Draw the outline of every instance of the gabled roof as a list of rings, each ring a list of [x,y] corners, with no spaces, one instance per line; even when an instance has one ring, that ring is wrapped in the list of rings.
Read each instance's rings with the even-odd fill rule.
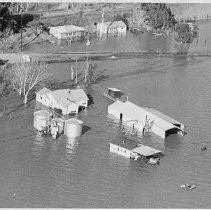
[[[110,28],[122,28],[126,27],[126,24],[122,21],[115,21],[111,24]]]
[[[69,91],[71,92],[69,93],[71,98],[71,100],[76,101],[74,102],[83,101],[88,101],[89,99],[83,89],[74,89]]]
[[[68,89],[63,89],[59,90],[51,91],[51,93],[50,93],[56,101],[58,105],[59,103],[62,107],[66,107],[72,104],[75,104],[76,106],[76,103],[81,101],[85,101],[89,100],[87,96],[83,90],[84,89],[76,89],[72,90]]]
[[[110,105],[109,105],[108,109],[116,110],[129,118],[133,120],[137,120],[140,123],[144,125],[146,120],[146,117],[152,121],[154,125],[155,123],[157,127],[159,127],[164,130],[168,130],[174,128],[175,126],[166,120],[162,118],[160,117],[162,116],[158,116],[139,106],[129,101],[124,102],[118,101],[117,101]]]
[[[145,107],[143,108],[155,115],[158,116],[163,119],[173,124],[182,124],[182,123],[172,118],[157,110],[150,107]]]
[[[122,28],[126,27],[126,24],[122,21],[113,21],[115,22],[110,22],[98,23],[98,25],[103,25],[107,27],[109,26],[109,28]]]
[[[51,92],[51,90],[45,87],[43,88],[37,92],[35,92],[41,95],[45,95]]]
[[[73,25],[64,25],[62,26],[50,27],[50,29],[56,29],[60,31],[62,33],[72,32],[81,31],[86,31],[86,29],[85,28]]]

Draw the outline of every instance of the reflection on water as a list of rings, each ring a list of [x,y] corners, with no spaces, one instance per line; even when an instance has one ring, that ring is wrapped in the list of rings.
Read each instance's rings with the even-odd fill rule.
[[[76,138],[66,138],[66,155],[67,159],[71,159],[76,152],[77,152],[78,144],[78,139]]]

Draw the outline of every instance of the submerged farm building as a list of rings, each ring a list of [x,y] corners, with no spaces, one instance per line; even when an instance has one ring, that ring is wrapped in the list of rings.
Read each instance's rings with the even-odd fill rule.
[[[97,31],[100,35],[107,34],[126,34],[127,27],[125,23],[122,21],[115,21],[113,22],[106,22],[98,23],[97,26]]]
[[[70,38],[73,39],[78,38],[84,35],[84,34],[86,30],[85,28],[76,26],[74,25],[63,25],[65,26],[50,27],[50,31],[49,32],[58,39]]]
[[[88,100],[89,100],[86,94],[83,89],[76,89],[72,90],[68,89],[64,89],[52,91],[46,88],[43,88],[43,89],[37,92],[36,95],[36,101],[37,101],[48,107],[55,108],[61,110],[62,114],[64,115],[72,113],[78,113],[80,107],[87,107],[88,105]]]
[[[141,107],[129,101],[123,102],[119,100],[108,106],[108,114],[110,114],[122,121],[124,124],[135,129],[140,133],[145,133],[143,132],[147,130],[154,133],[162,138],[166,138],[167,136],[171,134],[178,133],[184,134],[184,125],[178,121],[175,120],[156,110],[151,108],[145,107]]]
[[[110,144],[110,152],[112,152],[125,157],[128,158],[133,158],[137,156],[137,155],[140,156],[148,158],[148,157],[155,156],[162,153],[162,152],[158,150],[151,147],[140,144],[137,144],[136,142],[129,140],[124,139],[126,140],[122,141],[117,141],[113,140]]]

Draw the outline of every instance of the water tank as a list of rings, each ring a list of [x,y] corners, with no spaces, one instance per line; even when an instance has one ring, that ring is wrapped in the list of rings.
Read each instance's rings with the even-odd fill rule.
[[[41,131],[45,129],[46,128],[50,118],[50,116],[49,112],[48,112],[44,110],[42,110],[34,112],[34,128],[38,130],[39,131]]]
[[[78,137],[81,136],[82,132],[82,127],[83,121],[73,118],[70,119],[65,121],[65,124],[64,133],[67,137],[72,138]]]

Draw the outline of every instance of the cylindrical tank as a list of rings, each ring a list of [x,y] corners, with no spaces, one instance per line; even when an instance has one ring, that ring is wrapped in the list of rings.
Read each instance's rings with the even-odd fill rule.
[[[50,115],[48,112],[44,110],[42,110],[34,112],[34,128],[38,130],[38,131],[42,131],[46,129],[44,128],[46,128],[49,121]]]
[[[72,138],[78,137],[81,136],[82,132],[82,127],[83,121],[73,118],[70,119],[65,121],[65,124],[64,133],[67,137]]]

